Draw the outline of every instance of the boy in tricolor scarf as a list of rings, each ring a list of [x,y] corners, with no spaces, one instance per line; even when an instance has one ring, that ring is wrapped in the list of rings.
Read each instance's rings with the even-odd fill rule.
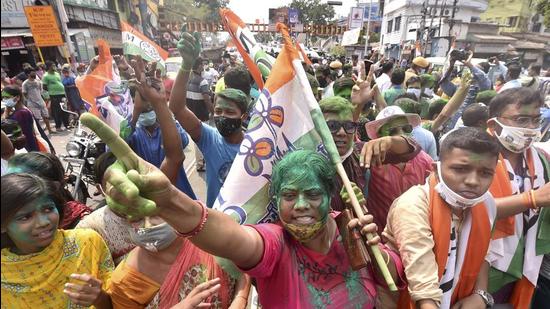
[[[501,146],[495,177],[490,190],[496,200],[498,212],[498,220],[495,226],[488,259],[491,264],[489,290],[494,293],[496,303],[510,303],[516,308],[529,308],[539,274],[543,274],[539,283],[539,289],[548,291],[549,280],[544,278],[550,277],[548,270],[549,258],[543,258],[550,254],[550,215],[546,207],[550,206],[550,168],[549,161],[550,155],[541,149],[537,149],[532,145],[541,139],[542,118],[540,109],[543,105],[543,100],[538,91],[523,87],[503,91],[490,101],[489,109],[488,131],[498,139]]]
[[[483,130],[464,127],[450,133],[441,143],[440,162],[434,163],[436,170],[428,178],[426,184],[412,187],[397,199],[390,208],[386,227],[383,233],[389,245],[400,251],[408,283],[408,289],[401,292],[398,308],[448,308],[457,306],[463,308],[483,308],[492,305],[493,299],[487,291],[489,265],[485,261],[485,256],[490,244],[491,230],[496,217],[496,208],[494,200],[488,190],[493,179],[499,151],[498,142]]]

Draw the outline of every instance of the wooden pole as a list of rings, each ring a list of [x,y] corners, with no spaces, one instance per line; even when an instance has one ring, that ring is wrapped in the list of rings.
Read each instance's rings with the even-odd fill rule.
[[[40,57],[42,63],[45,63],[40,47],[36,46],[37,48],[38,53]]]
[[[351,204],[355,213],[357,218],[360,219],[364,216],[363,212],[355,194],[353,188],[349,179],[341,162],[336,165],[337,172],[341,178],[348,194],[351,200]],[[378,245],[370,246],[370,248],[376,261],[376,264],[379,268],[387,284],[390,291],[397,291],[397,288],[379,248]],[[371,240],[375,237],[376,233],[367,234],[367,240]]]
[[[67,44],[64,44],[63,47],[64,47],[65,57],[67,61],[67,64],[71,65],[70,57],[70,53],[68,47],[67,49]]]

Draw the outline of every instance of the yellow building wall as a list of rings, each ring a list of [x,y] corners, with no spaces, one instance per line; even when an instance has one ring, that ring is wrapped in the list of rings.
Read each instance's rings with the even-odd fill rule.
[[[481,21],[494,22],[502,26],[499,31],[514,32],[523,32],[527,31],[529,20],[533,13],[535,0],[489,0],[488,7],[486,11],[480,15]],[[510,22],[513,24],[509,26]]]

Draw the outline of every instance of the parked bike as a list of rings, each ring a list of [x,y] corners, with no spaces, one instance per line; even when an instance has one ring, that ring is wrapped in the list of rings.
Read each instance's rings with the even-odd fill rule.
[[[93,168],[95,160],[98,156],[105,152],[105,144],[94,133],[83,130],[80,121],[77,120],[73,135],[70,140],[66,145],[66,150],[67,154],[61,156],[66,163],[65,174],[67,178],[66,184],[74,199],[85,204],[90,195],[88,190],[90,186],[95,187],[96,181]],[[79,115],[66,109],[66,105],[62,102],[61,107],[63,111],[78,119]]]

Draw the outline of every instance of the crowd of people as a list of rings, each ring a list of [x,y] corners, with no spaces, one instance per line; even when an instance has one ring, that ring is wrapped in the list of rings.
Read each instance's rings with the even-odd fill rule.
[[[228,54],[218,68],[202,57],[200,40],[184,32],[177,46],[183,61],[174,81],[160,74],[156,63],[147,63],[139,57],[114,57],[122,82],[111,86],[107,100],[126,120],[113,130],[97,117],[84,113],[80,119],[107,144],[109,150],[96,159],[93,166],[98,190],[105,200],[105,206],[94,208],[76,201],[67,189],[63,166],[49,141],[51,134],[71,128],[66,108],[80,115],[87,109],[76,85],[76,77],[93,72],[97,58],[88,67],[57,66],[53,62],[25,65],[22,72],[9,79],[2,68],[1,289],[2,308],[71,308],[80,306],[102,308],[249,308],[252,290],[257,291],[261,308],[484,308],[503,303],[516,308],[543,308],[550,300],[550,143],[550,82],[542,77],[540,65],[530,64],[525,73],[520,62],[494,58],[474,66],[471,51],[464,60],[451,51],[447,65],[440,71],[420,56],[410,62],[388,59],[375,53],[363,62],[356,54],[350,59],[315,59],[312,64],[302,63],[313,93],[318,102],[358,201],[369,209],[361,219],[349,215],[351,198],[327,156],[302,148],[287,153],[273,166],[268,193],[277,209],[278,222],[240,225],[231,217],[212,208],[243,142],[259,91],[247,67]],[[183,166],[185,149],[191,142],[195,144],[196,170],[206,174],[206,201],[199,200]],[[382,270],[372,257],[377,246],[398,290],[390,291]],[[120,112],[119,102],[128,89],[133,110]],[[366,259],[358,266],[352,247],[365,248]],[[50,126],[50,114],[55,122],[55,132]]]

